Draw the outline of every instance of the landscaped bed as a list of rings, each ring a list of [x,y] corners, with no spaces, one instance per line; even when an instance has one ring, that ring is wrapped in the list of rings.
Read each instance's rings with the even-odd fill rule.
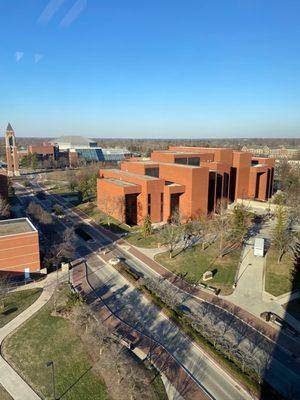
[[[169,252],[166,252],[156,255],[155,258],[158,262],[171,271],[182,275],[185,279],[195,281],[201,281],[203,273],[207,271],[213,271],[213,279],[209,280],[207,283],[222,290],[222,294],[231,294],[235,275],[239,262],[241,250],[235,250],[221,258],[217,257],[218,253],[216,244],[212,244],[203,251],[201,245],[197,245],[181,252],[170,259],[169,256]]]
[[[7,324],[9,322],[26,309],[32,304],[36,301],[42,292],[42,289],[37,288],[35,289],[31,289],[13,292],[9,293],[4,296],[2,294],[2,302],[4,302],[4,308],[0,308],[0,328]]]

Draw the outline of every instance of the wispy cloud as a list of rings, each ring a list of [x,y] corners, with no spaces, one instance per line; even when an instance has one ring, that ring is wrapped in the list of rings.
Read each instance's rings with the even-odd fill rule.
[[[15,54],[15,58],[16,62],[19,62],[22,58],[24,56],[24,52],[18,51],[16,51]]]
[[[34,62],[37,63],[43,58],[43,54],[36,53],[35,55],[34,53]]]
[[[87,5],[87,0],[77,0],[76,2],[66,15],[62,20],[60,24],[61,26],[66,27],[70,26],[79,16]]]
[[[41,14],[38,19],[38,23],[45,24],[47,24],[51,19],[54,15],[60,8],[65,1],[66,0],[50,0],[49,2]]]

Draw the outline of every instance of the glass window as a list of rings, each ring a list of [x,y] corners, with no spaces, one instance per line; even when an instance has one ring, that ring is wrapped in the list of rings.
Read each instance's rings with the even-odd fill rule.
[[[159,168],[157,167],[152,167],[150,168],[145,168],[145,175],[155,177],[159,177]]]
[[[148,210],[147,211],[149,216],[151,217],[151,194],[148,194]]]

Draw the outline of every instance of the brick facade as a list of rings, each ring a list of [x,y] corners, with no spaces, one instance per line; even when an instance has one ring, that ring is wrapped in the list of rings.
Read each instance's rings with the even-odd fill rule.
[[[46,142],[45,142],[41,145],[34,145],[28,146],[27,154],[35,154],[44,159],[50,159],[54,160],[57,159],[58,148],[57,147]]]
[[[97,185],[98,208],[129,225],[140,224],[148,213],[152,222],[167,222],[174,212],[178,210],[185,221],[186,220],[215,211],[219,202],[227,204],[233,202],[240,197],[265,201],[272,196],[275,160],[270,158],[252,157],[250,153],[235,151],[225,148],[177,147],[171,147],[167,151],[153,151],[150,159],[133,159],[121,163],[121,169],[101,169]]]
[[[38,232],[34,227],[29,220],[25,218],[17,219],[0,221],[0,271],[19,273],[24,273],[26,268],[31,273],[39,272],[40,268],[40,263],[39,240]],[[25,228],[18,231],[18,226],[16,225],[20,223],[24,224]],[[10,230],[7,232],[4,226],[6,224],[11,224]]]

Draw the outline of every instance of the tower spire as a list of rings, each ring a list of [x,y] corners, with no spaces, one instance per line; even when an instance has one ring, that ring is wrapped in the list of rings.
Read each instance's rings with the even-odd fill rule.
[[[14,132],[14,131],[10,123],[8,122],[7,128],[6,131],[9,132]]]

